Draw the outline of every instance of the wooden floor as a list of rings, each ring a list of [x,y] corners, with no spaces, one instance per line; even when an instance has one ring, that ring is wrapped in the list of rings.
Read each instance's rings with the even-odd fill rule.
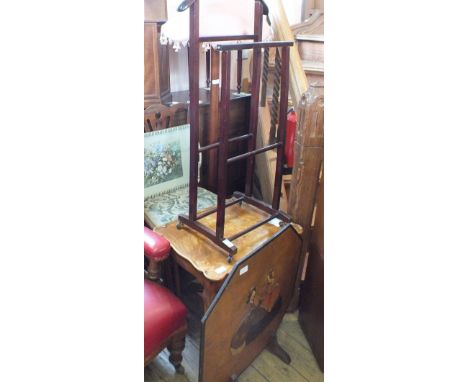
[[[287,314],[283,320],[277,334],[279,342],[289,354],[292,360],[290,365],[286,365],[275,356],[264,350],[257,358],[250,367],[245,370],[238,379],[241,382],[313,382],[323,382],[324,378],[318,367],[315,359],[305,338],[297,320],[297,314]],[[198,319],[189,313],[189,335],[186,339],[186,345],[183,355],[183,365],[185,369],[185,375],[175,374],[173,366],[169,363],[167,349],[162,353],[145,368],[145,382],[152,382],[161,381],[194,382],[198,381],[199,341],[200,325]]]

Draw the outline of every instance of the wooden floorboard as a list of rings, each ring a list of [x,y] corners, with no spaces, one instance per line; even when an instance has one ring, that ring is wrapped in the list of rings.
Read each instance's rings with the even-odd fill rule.
[[[324,378],[311,351],[297,320],[297,314],[286,314],[277,334],[278,341],[289,354],[291,358],[291,364],[287,365],[266,350],[260,354],[250,367],[246,369],[238,379],[239,382],[323,382]],[[169,354],[166,349],[145,368],[145,382],[198,382],[199,344],[200,327],[199,320],[190,313],[188,319],[189,335],[186,340],[186,344],[183,354],[183,365],[185,369],[184,375],[176,374],[168,359]]]

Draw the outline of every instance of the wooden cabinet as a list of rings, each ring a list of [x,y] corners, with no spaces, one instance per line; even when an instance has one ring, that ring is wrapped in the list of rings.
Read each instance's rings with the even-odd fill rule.
[[[144,44],[144,106],[145,108],[153,104],[161,103],[161,100],[168,96],[170,92],[169,55],[168,46],[162,46],[159,41],[159,36],[161,27],[167,19],[166,1],[158,0],[145,0]]]
[[[231,93],[230,118],[230,128],[228,133],[229,137],[240,136],[248,133],[250,109],[250,95],[236,96],[234,89]],[[217,171],[217,164],[216,149],[203,154],[200,185],[204,188],[216,193]],[[200,88],[200,144],[203,146],[213,142],[208,139],[209,130],[210,92],[204,88]],[[228,174],[227,193],[231,194],[235,191],[244,192],[245,180],[246,160],[240,160],[229,165]],[[189,91],[172,92],[163,103],[169,105],[175,102],[188,105]],[[241,154],[247,152],[247,145],[246,141],[230,143],[228,153],[229,157]]]

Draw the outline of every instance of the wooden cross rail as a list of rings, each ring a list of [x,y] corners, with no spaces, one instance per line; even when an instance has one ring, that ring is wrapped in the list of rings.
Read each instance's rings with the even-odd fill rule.
[[[255,0],[254,34],[243,36],[221,36],[199,37],[199,4],[201,0],[184,2],[185,7],[190,6],[189,75],[190,109],[190,166],[189,189],[189,215],[179,215],[178,229],[185,225],[207,237],[227,253],[229,263],[238,249],[231,241],[279,217],[284,222],[290,222],[289,216],[279,210],[279,203],[282,177],[283,151],[286,133],[286,121],[288,101],[289,73],[289,48],[294,45],[292,41],[280,41],[262,42],[262,16],[265,10],[260,0]],[[275,142],[261,148],[256,148],[261,69],[262,49],[266,50],[270,48],[281,49],[281,66],[279,78],[280,90],[278,128]],[[240,80],[242,69],[242,50],[253,49],[251,96],[249,127],[249,133],[231,138],[227,136],[230,127],[231,65],[231,51],[237,51],[237,91],[240,92]],[[247,43],[222,43],[212,48],[207,63],[211,63],[211,70],[206,73],[211,75],[211,99],[210,128],[219,129],[219,140],[199,148],[199,113],[198,108],[199,86],[199,55],[200,43],[212,41],[243,40],[255,40]],[[218,159],[217,206],[197,215],[198,161],[199,152],[217,149]],[[269,205],[253,197],[253,178],[256,155],[277,148],[277,159],[272,204]],[[224,237],[226,207],[237,203],[247,203],[267,213],[268,216],[255,224],[227,238]],[[234,200],[226,201],[227,193],[227,176],[228,164],[243,159],[247,160],[245,187],[245,193],[234,192]],[[229,143],[247,139],[248,151],[228,159],[228,147]],[[203,224],[199,220],[216,212],[216,230],[214,231]],[[221,83],[221,95],[218,103],[220,81]]]
[[[255,39],[255,35],[232,35],[228,36],[203,36],[199,37],[199,41],[203,43],[204,42],[226,41],[232,41],[247,40],[251,40]]]
[[[270,214],[278,214],[278,218],[279,217],[286,222],[291,222],[291,217],[287,214],[283,212],[273,208],[268,204],[253,197],[249,197],[239,192],[234,192],[233,196],[237,198],[241,198],[249,204],[261,210]]]
[[[213,208],[207,210],[200,214],[197,214],[197,220],[201,219],[217,211],[217,207],[213,207]],[[232,201],[226,202],[225,207],[227,207],[242,202],[244,198],[243,197],[239,197],[241,198],[230,200]]]
[[[206,146],[203,146],[199,148],[199,152],[202,152],[216,148],[218,148],[220,143],[219,142],[215,142]],[[253,136],[249,133],[244,135],[231,138],[227,139],[229,143],[243,140],[247,139]]]
[[[245,229],[240,232],[229,237],[228,240],[231,241],[236,239],[243,235],[248,234],[246,233],[250,232],[264,224],[265,224],[279,216],[278,214],[273,214],[275,215],[271,215],[257,223]]]
[[[258,50],[264,48],[286,47],[290,47],[295,44],[291,41],[270,41],[268,42],[263,42],[241,43],[236,43],[218,44],[215,48],[219,51],[242,50],[251,49]]]
[[[282,146],[283,146],[283,142],[277,142],[279,143],[272,144],[259,149],[258,149],[238,155],[234,157],[228,158],[227,161],[228,164],[238,160],[244,159],[270,150],[278,148]]]

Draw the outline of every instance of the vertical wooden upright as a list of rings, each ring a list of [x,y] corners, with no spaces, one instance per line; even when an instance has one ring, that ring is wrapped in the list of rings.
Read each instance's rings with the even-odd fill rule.
[[[221,115],[220,128],[218,158],[218,180],[224,180],[227,172],[227,160],[228,138],[227,134],[229,130],[230,89],[231,51],[224,51],[221,53],[222,57],[222,72],[221,105]],[[216,237],[220,240],[224,239],[225,208],[217,208],[216,233]],[[218,181],[218,206],[224,206],[226,201],[226,181]]]
[[[209,144],[219,141],[219,107],[220,73],[220,53],[216,49],[210,48],[210,59],[211,66],[210,75],[210,108],[209,119],[208,140]],[[208,160],[208,183],[212,188],[217,186],[218,173],[217,162],[217,152],[210,150],[206,153]]]
[[[189,121],[191,125],[190,134],[190,167],[189,190],[189,220],[196,220],[197,204],[198,170],[198,161],[199,157],[198,153],[199,131],[199,44],[199,2],[195,1],[190,8],[190,21],[189,58],[189,68],[194,75],[189,75],[189,88],[190,98]]]
[[[258,115],[259,99],[258,95],[260,91],[261,59],[261,50],[253,50],[251,82],[251,103],[250,110],[249,133],[252,134],[248,142],[248,151],[255,150],[256,142],[258,119]],[[262,40],[263,17],[263,7],[260,1],[255,1],[254,42],[258,42]],[[255,156],[251,156],[247,160],[245,192],[246,196],[252,196],[253,190],[253,176],[255,165]]]

